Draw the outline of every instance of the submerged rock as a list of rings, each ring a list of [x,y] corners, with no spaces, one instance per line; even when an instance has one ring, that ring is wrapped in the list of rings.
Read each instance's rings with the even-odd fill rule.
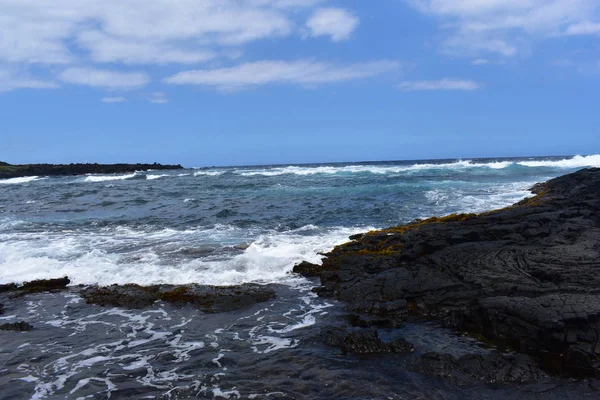
[[[322,286],[317,293],[341,298],[351,312],[373,315],[400,322],[408,318],[433,318],[443,321],[447,326],[476,334],[485,339],[501,342],[520,352],[536,356],[547,369],[575,376],[600,376],[600,226],[600,169],[586,169],[534,186],[536,196],[504,209],[481,214],[463,214],[417,221],[410,224],[355,236],[351,242],[338,246],[326,255],[322,266],[301,265],[297,270],[308,275],[319,274]]]
[[[26,322],[22,321],[21,322],[11,323],[4,324],[0,325],[0,331],[13,331],[22,332],[29,331],[33,329],[33,326]]]
[[[321,333],[321,340],[327,345],[340,348],[345,353],[365,354],[376,353],[407,353],[412,351],[413,347],[410,343],[402,339],[398,339],[388,343],[384,342],[379,338],[376,330],[367,330],[363,329],[355,330],[349,330],[345,328],[339,327],[337,328],[331,328],[326,330]]]
[[[81,292],[82,297],[89,303],[104,306],[111,306],[127,308],[144,308],[159,300],[174,304],[188,304],[196,307],[204,312],[211,313],[230,311],[246,307],[256,303],[263,302],[275,297],[275,293],[271,288],[259,285],[245,284],[237,286],[225,287],[209,286],[193,284],[185,285],[165,285],[143,286],[132,284],[126,285],[115,285],[104,287],[88,287]]]

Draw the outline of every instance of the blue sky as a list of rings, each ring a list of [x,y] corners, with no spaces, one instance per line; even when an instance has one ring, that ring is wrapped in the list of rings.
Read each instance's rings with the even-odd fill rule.
[[[147,162],[180,163],[190,166],[443,158],[583,154],[600,154],[600,0],[182,0],[87,0],[0,0],[0,160],[16,163],[41,162]]]

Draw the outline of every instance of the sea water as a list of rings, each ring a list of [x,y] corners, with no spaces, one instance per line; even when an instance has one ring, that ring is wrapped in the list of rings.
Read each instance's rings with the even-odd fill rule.
[[[128,174],[0,179],[0,283],[69,276],[73,285],[148,284],[186,284],[233,285],[248,282],[273,285],[278,295],[273,301],[235,312],[209,315],[187,308],[176,308],[160,303],[146,310],[127,310],[86,305],[74,289],[61,294],[39,294],[9,303],[0,323],[28,320],[37,329],[21,334],[0,332],[0,399],[7,398],[338,398],[476,398],[482,393],[502,399],[510,392],[484,387],[468,390],[441,380],[419,376],[402,370],[402,360],[391,358],[364,359],[342,356],[318,343],[319,329],[343,318],[343,304],[319,298],[309,290],[318,283],[290,273],[294,265],[303,260],[320,263],[321,254],[348,240],[348,235],[409,222],[414,219],[464,212],[480,212],[506,206],[529,196],[531,185],[586,167],[600,166],[600,155],[565,157],[414,161],[203,168],[167,171],[140,171]],[[486,351],[466,339],[432,326],[406,327],[419,350],[419,337],[428,332],[422,350],[454,353]]]

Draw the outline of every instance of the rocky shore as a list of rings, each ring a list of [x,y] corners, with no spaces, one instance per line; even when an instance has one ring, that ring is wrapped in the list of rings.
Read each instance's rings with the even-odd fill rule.
[[[10,301],[33,293],[56,292],[69,289],[84,299],[87,303],[104,307],[119,307],[127,309],[139,309],[149,307],[159,300],[178,306],[190,306],[206,313],[216,313],[237,310],[258,303],[267,301],[275,297],[275,291],[268,286],[249,284],[224,287],[192,284],[184,285],[162,285],[142,286],[134,284],[103,286],[86,286],[68,287],[70,281],[68,277],[54,279],[36,280],[18,285],[13,283],[5,284],[0,284],[0,300],[5,304],[0,304],[0,316],[4,313],[5,307]],[[20,323],[0,325],[0,330],[15,330],[20,331],[29,330],[33,327],[24,321]]]
[[[12,165],[4,162],[0,162],[0,179],[4,179],[31,176],[61,176],[91,174],[104,174],[127,173],[138,171],[151,170],[164,170],[183,169],[182,165],[164,165],[156,163],[150,164],[88,164],[34,164]]]
[[[322,340],[349,350],[374,348],[389,352],[399,348],[406,350],[410,346],[383,345],[377,336],[367,332],[380,327],[394,327],[411,320],[434,320],[502,349],[514,350],[524,356],[469,357],[458,359],[438,354],[429,354],[420,358],[413,367],[415,371],[446,376],[474,374],[488,381],[501,375],[506,380],[534,380],[544,375],[537,366],[550,373],[578,377],[600,377],[600,168],[583,170],[536,185],[531,190],[537,195],[507,208],[482,214],[463,214],[415,221],[410,224],[353,236],[350,241],[325,254],[322,266],[306,263],[298,264],[293,271],[309,276],[318,276],[322,285],[314,290],[320,295],[334,297],[344,301],[353,326],[352,333],[326,332]]]

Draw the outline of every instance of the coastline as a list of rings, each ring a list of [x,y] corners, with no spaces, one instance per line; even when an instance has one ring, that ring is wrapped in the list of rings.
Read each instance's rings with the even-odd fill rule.
[[[596,274],[600,267],[600,221],[597,217],[600,207],[600,168],[586,169],[535,185],[531,190],[537,195],[506,208],[480,214],[463,214],[417,221],[410,224],[353,236],[350,242],[338,246],[326,254],[321,266],[308,263],[297,264],[294,271],[309,277],[319,276],[321,285],[314,290],[322,297],[332,297],[343,301],[355,328],[371,329],[383,326],[395,327],[412,320],[432,320],[490,343],[533,357],[544,371],[574,377],[600,377],[600,282]],[[436,369],[449,362],[438,358]],[[355,339],[343,335],[341,342]],[[377,337],[365,340],[377,341]]]
[[[128,173],[137,171],[154,170],[176,170],[183,169],[182,165],[165,165],[157,163],[147,164],[142,163],[130,164],[125,163],[111,164],[84,163],[70,164],[26,164],[14,165],[3,162],[0,162],[0,179],[4,179],[34,176],[65,176],[91,174],[107,174]]]

